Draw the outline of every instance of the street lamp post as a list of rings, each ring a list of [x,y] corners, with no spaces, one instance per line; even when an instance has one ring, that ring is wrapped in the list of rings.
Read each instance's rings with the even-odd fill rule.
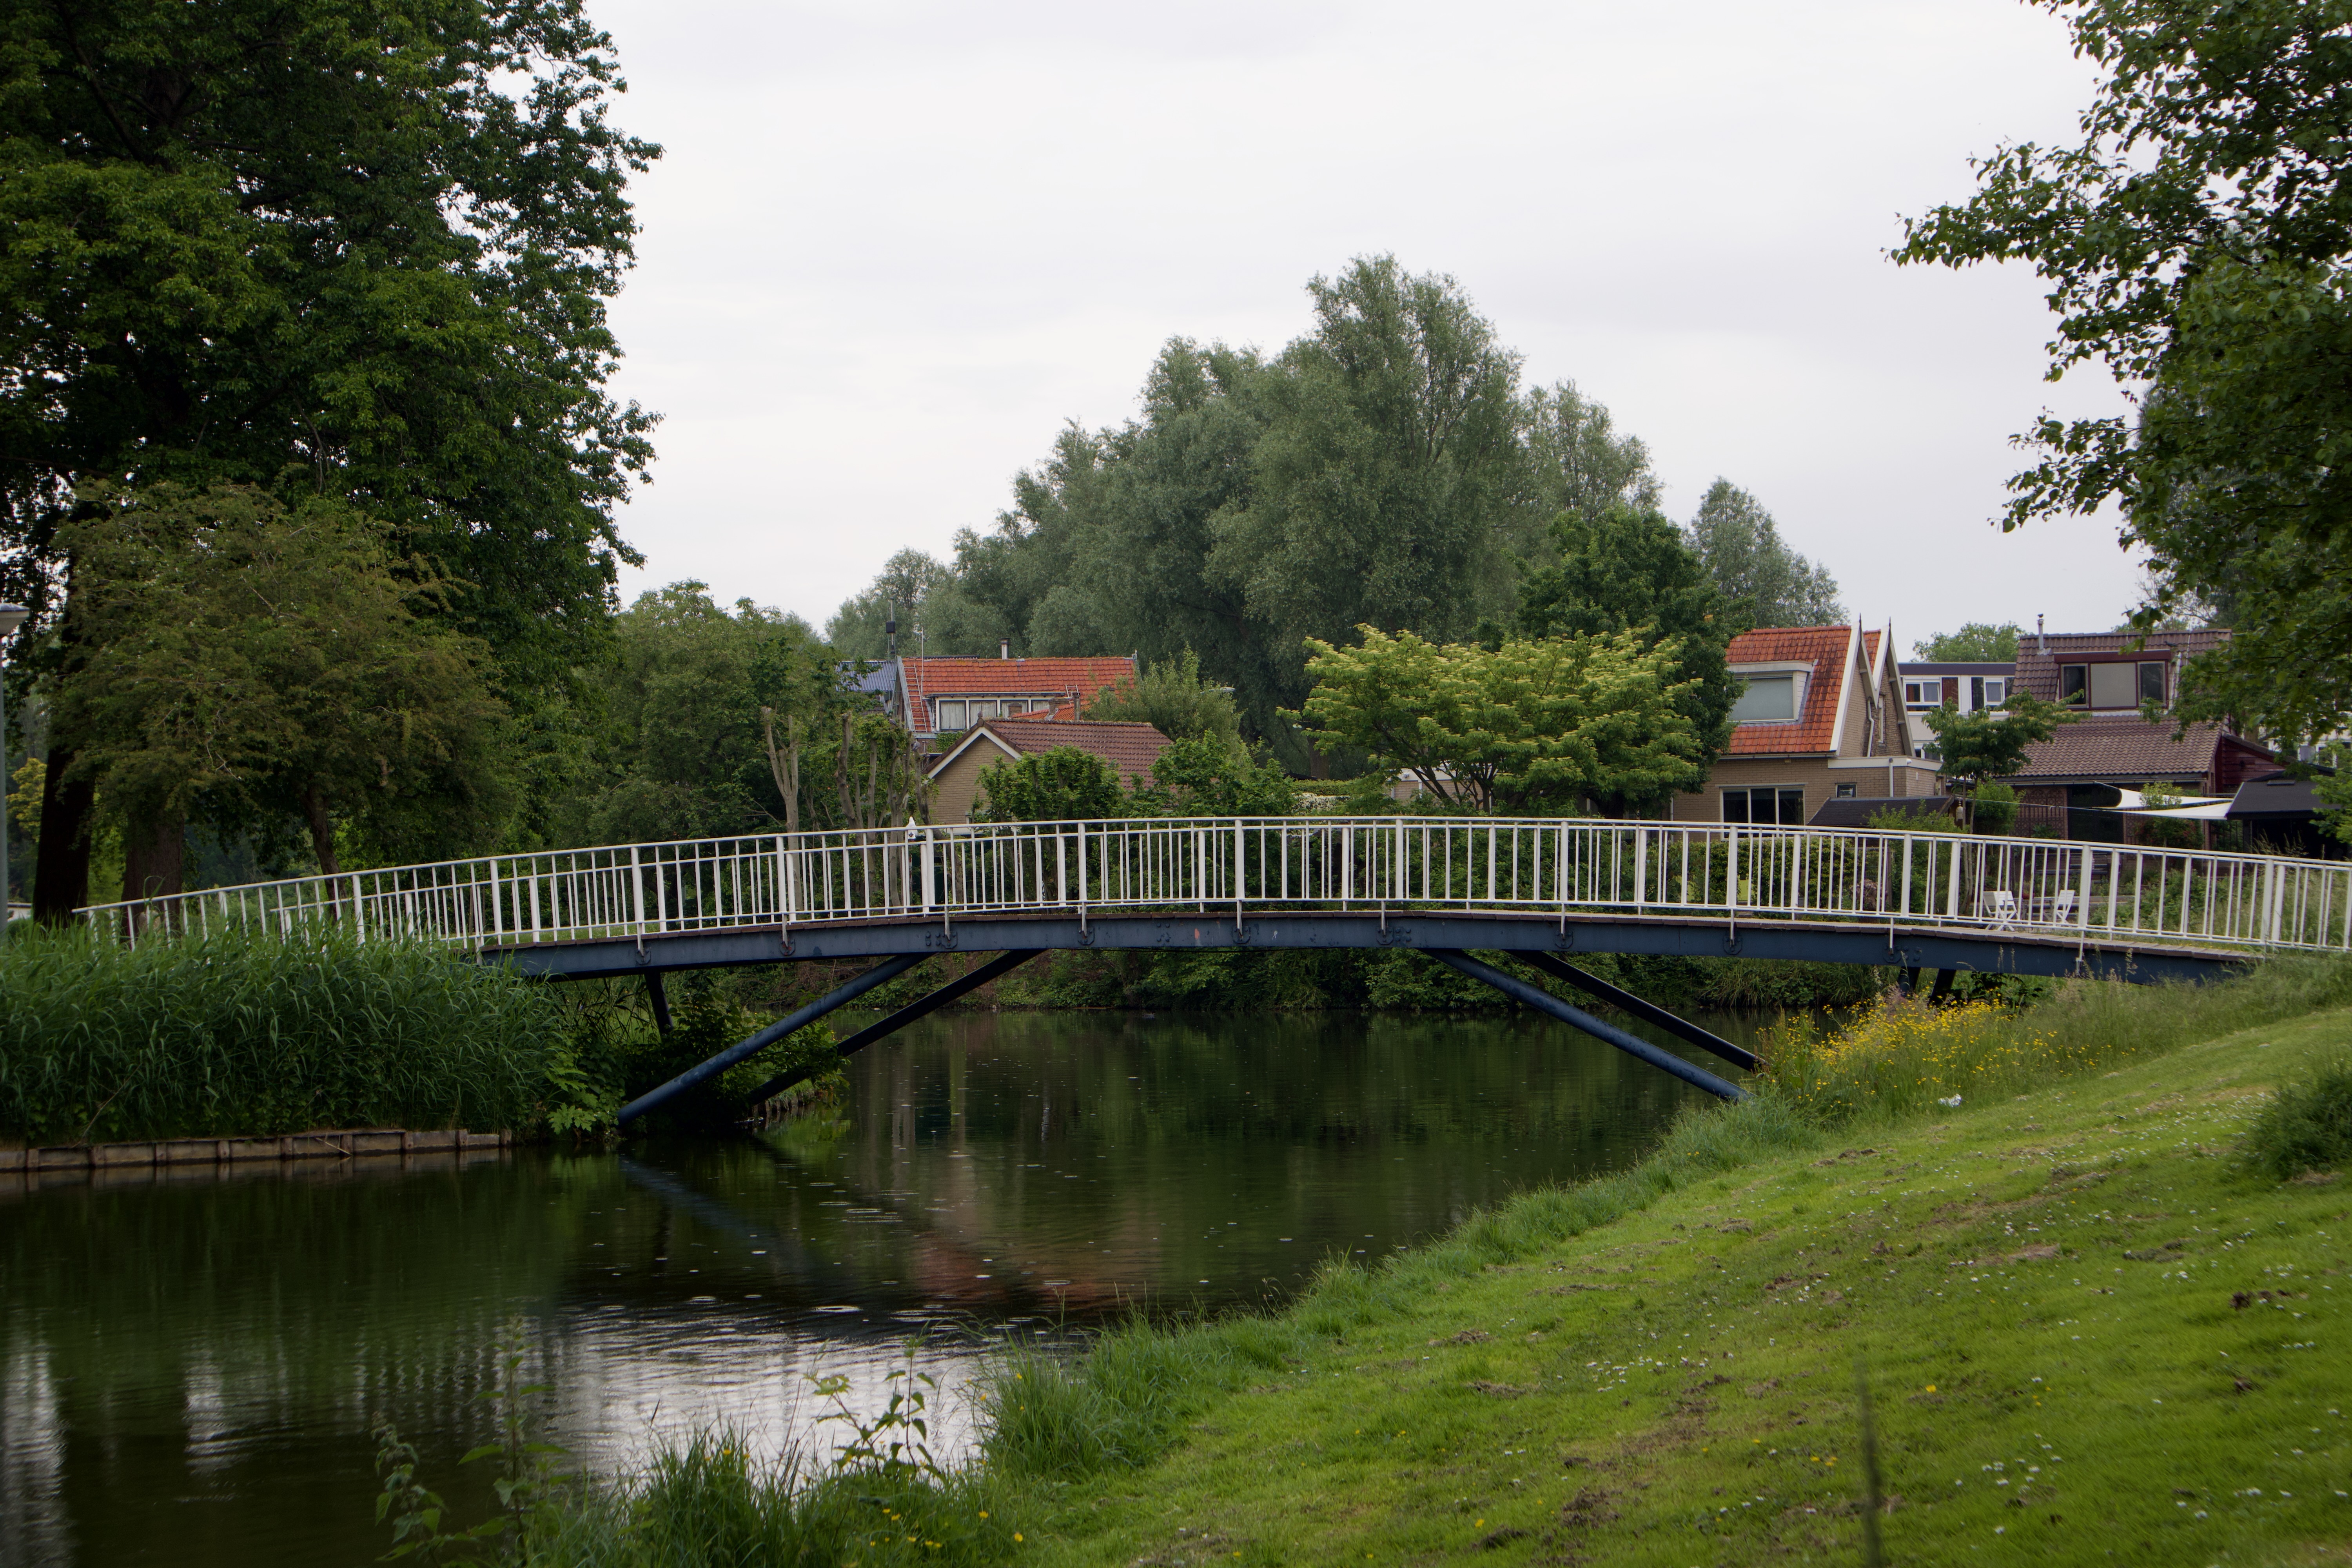
[[[0,684],[0,939],[5,939],[11,920],[9,887],[8,829],[6,800],[11,777],[7,761],[5,684]],[[29,613],[24,606],[0,602],[0,650],[5,650],[5,642],[14,636]]]

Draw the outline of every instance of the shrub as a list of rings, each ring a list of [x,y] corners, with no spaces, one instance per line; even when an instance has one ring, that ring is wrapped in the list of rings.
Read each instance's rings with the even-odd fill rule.
[[[2245,1132],[2243,1147],[2247,1162],[2254,1168],[2283,1181],[2307,1172],[2336,1170],[2352,1157],[2352,1052],[2340,1049],[2314,1065],[2305,1074],[2284,1084]]]
[[[82,928],[52,931],[18,927],[0,947],[0,1134],[34,1143],[190,1136],[268,1135],[322,1127],[383,1126],[522,1131],[541,1123],[584,1089],[562,1012],[536,984],[438,946],[306,931],[297,939],[243,932],[128,945]]]

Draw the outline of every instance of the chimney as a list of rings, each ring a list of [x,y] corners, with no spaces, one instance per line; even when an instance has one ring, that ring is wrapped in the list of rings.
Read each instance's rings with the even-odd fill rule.
[[[2048,652],[2044,616],[2038,614],[2036,633],[2039,655],[2045,656]]]
[[[1001,639],[1000,646],[1000,658],[1005,660],[1011,659],[1009,639]]]

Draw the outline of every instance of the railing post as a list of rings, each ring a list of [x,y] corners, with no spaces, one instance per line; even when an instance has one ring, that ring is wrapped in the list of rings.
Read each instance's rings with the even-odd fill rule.
[[[2074,924],[2086,929],[2089,923],[2093,867],[2095,850],[2087,846],[2083,849]]]
[[[935,846],[932,831],[927,827],[921,829],[920,868],[923,908],[928,913],[935,905]],[[910,836],[918,830],[910,825]]]
[[[632,897],[632,916],[640,942],[645,932],[645,920],[642,879],[639,854],[636,846],[631,846],[629,852],[630,887]]]

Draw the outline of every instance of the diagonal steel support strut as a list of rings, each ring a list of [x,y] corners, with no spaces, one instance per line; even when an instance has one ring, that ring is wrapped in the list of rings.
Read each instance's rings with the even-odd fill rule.
[[[1422,949],[1431,957],[1490,985],[1518,1001],[1573,1026],[1719,1098],[1731,1100],[1748,1099],[1748,1092],[1661,1048],[1559,1000],[1541,989],[1473,959],[1456,949]]]
[[[836,1043],[835,1053],[842,1060],[943,1005],[995,979],[1037,955],[1041,949],[1011,950],[930,993],[900,1010]],[[748,1099],[755,1106],[816,1073],[816,1067],[803,1067],[782,1074],[756,1089]]]
[[[1551,954],[1536,950],[1520,955],[1526,962],[1597,998],[1747,1070],[1754,1070],[1759,1063],[1753,1053],[1566,962]]]
[[[622,1109],[617,1121],[624,1126],[679,1095],[710,1079],[732,1066],[920,963],[925,954],[908,953],[889,958],[824,996],[643,1095]]]

